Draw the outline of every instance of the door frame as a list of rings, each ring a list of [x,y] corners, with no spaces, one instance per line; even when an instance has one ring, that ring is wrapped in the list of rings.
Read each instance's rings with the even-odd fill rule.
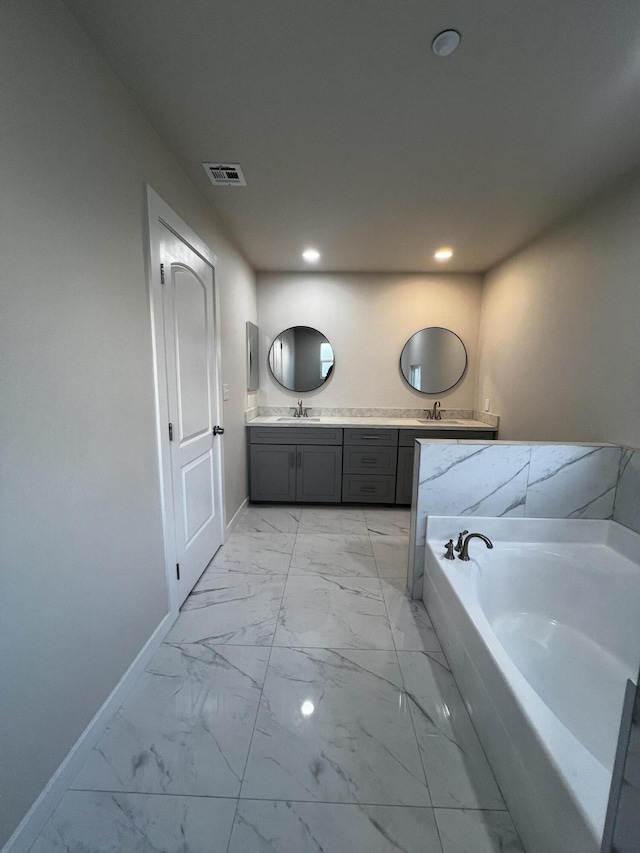
[[[215,338],[213,382],[213,401],[217,408],[218,425],[223,426],[223,408],[221,374],[220,304],[216,275],[217,256],[209,248],[149,185],[145,184],[146,207],[147,211],[146,260],[150,308],[156,420],[156,435],[158,451],[159,479],[168,603],[170,611],[178,611],[179,599],[176,574],[177,552],[175,526],[173,511],[173,488],[169,437],[168,433],[169,415],[167,371],[161,274],[161,229],[166,228],[212,268],[213,288],[214,333]],[[215,487],[215,499],[218,503],[222,542],[226,529],[226,515],[224,503],[224,456],[222,450],[222,436],[218,436],[213,444],[215,465],[219,474]]]

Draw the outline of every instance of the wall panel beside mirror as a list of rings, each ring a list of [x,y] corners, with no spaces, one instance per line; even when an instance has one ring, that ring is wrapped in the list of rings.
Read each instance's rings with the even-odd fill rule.
[[[416,332],[406,343],[400,356],[400,368],[403,377],[412,388],[426,394],[436,394],[452,389],[462,378],[467,368],[467,351],[460,337],[451,330],[440,327],[429,327]]]
[[[259,331],[258,326],[247,320],[246,327],[247,359],[247,391],[257,391],[259,388]]]
[[[299,393],[312,391],[322,386],[331,376],[334,366],[334,354],[330,342],[322,333],[315,329],[305,326],[295,326],[283,331],[274,339],[269,352],[268,362],[272,375],[278,383],[289,390]]]

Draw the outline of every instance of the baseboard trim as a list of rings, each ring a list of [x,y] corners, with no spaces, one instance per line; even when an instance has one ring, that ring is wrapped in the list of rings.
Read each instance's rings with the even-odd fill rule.
[[[158,648],[177,617],[178,612],[170,612],[165,616],[122,677],[114,689],[69,752],[5,845],[0,853],[28,853],[35,841],[81,768],[88,755]]]
[[[225,534],[225,542],[233,530],[236,526],[242,514],[247,506],[249,502],[249,497],[246,497],[226,527]]]

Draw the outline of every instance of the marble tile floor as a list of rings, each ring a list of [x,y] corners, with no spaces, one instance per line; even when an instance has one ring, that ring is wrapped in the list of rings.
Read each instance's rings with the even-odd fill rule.
[[[107,853],[206,853],[398,853],[522,853],[522,848],[423,604],[410,599],[406,590],[408,510],[251,505],[199,581],[157,653],[124,702],[32,848],[32,853]]]

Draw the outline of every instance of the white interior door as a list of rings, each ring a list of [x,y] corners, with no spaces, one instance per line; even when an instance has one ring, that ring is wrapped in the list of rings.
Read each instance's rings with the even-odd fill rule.
[[[171,605],[180,606],[223,541],[224,523],[222,492],[220,413],[217,361],[219,349],[216,327],[215,272],[212,264],[176,233],[175,222],[170,227],[160,218],[154,219],[150,208],[150,275],[156,373],[165,537]]]

